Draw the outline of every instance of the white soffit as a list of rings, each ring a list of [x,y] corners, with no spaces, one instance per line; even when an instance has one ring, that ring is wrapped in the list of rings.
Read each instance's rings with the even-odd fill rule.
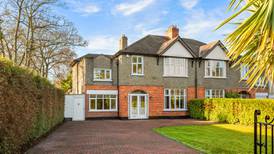
[[[193,57],[187,49],[178,41],[172,45],[163,55],[164,56],[180,57],[190,58],[194,58]]]
[[[204,58],[209,59],[224,60],[229,60],[229,58],[227,57],[225,52],[224,49],[222,49],[219,45],[217,46]]]
[[[117,95],[118,93],[118,91],[116,90],[87,90],[87,94],[107,94],[110,95],[108,94]]]

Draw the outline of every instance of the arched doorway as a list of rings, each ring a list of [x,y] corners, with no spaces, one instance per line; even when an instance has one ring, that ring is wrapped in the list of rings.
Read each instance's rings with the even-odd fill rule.
[[[131,92],[129,95],[128,109],[129,109],[128,115],[129,119],[147,119],[148,117],[148,99],[149,99],[148,95],[145,91],[139,90],[138,90]]]
[[[240,93],[239,91],[240,98],[250,98],[250,94],[246,91],[241,91]]]

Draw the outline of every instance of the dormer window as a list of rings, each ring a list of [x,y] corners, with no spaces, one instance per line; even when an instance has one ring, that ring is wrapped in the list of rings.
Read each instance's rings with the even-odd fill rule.
[[[224,61],[212,60],[208,60],[206,61],[205,62],[205,77],[212,78],[225,78],[226,76],[226,62]]]
[[[112,79],[111,73],[111,69],[98,68],[94,68],[94,81],[111,81]]]
[[[132,67],[131,71],[132,69],[131,74],[134,75],[144,75],[144,60],[143,56],[132,56]]]

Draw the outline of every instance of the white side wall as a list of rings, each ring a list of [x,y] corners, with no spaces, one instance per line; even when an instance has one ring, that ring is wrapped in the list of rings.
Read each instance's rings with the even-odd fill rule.
[[[180,57],[191,58],[193,57],[185,47],[178,41],[172,45],[163,55],[164,56]]]
[[[226,55],[225,51],[218,45],[219,46],[217,46],[204,58],[209,59],[224,60],[229,60],[229,59]]]

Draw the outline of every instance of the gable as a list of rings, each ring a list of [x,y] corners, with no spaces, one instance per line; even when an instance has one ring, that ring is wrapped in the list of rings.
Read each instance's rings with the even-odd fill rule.
[[[224,49],[221,48],[220,45],[217,45],[205,58],[205,59],[209,59],[224,60],[229,60],[229,59],[226,54],[224,50]]]
[[[172,45],[163,55],[164,56],[180,57],[190,58],[194,58],[193,57],[187,49],[178,41]]]

